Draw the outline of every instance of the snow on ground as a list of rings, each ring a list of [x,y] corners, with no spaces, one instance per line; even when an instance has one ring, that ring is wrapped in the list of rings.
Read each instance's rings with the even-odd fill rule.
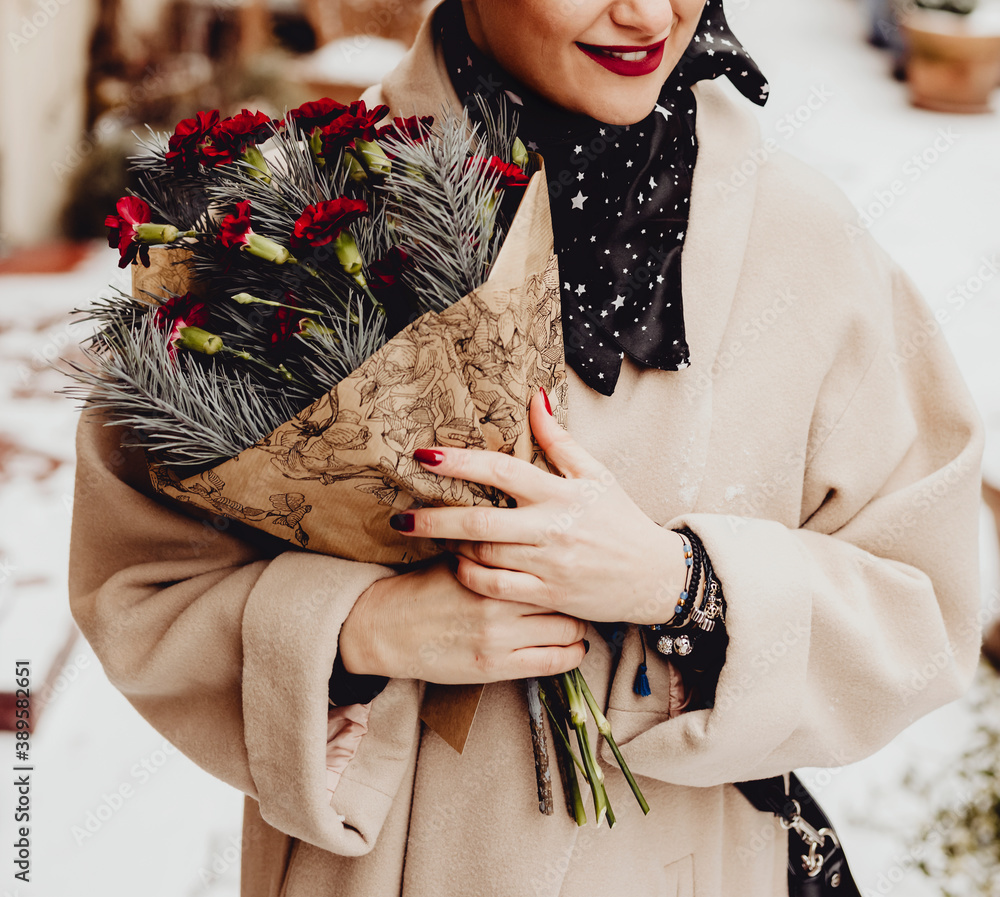
[[[1000,120],[997,116],[961,117],[925,113],[907,106],[904,87],[889,79],[886,56],[864,44],[860,4],[847,0],[727,0],[734,29],[772,81],[772,98],[760,115],[765,136],[828,174],[869,217],[861,221],[910,273],[932,306],[945,312],[942,325],[991,430],[987,467],[1000,482],[1000,352],[1000,277],[995,269],[1000,242]],[[241,796],[171,750],[107,681],[87,644],[77,642],[32,746],[34,880],[27,886],[8,877],[13,835],[9,813],[0,813],[0,897],[61,897],[72,893],[108,897],[236,897]],[[10,686],[14,656],[49,658],[62,642],[67,618],[65,583],[72,488],[74,408],[52,392],[64,383],[44,363],[80,338],[83,329],[67,325],[65,312],[94,298],[113,280],[124,286],[111,252],[97,249],[72,275],[0,277],[0,497],[0,689]],[[906,767],[943,768],[961,751],[962,739],[974,722],[963,701],[927,716],[869,760],[841,770],[806,772],[843,835],[864,892],[926,897],[935,893],[914,871],[905,832],[912,831],[922,808],[897,786]],[[984,601],[1000,612],[995,532],[984,511],[982,537]],[[13,737],[0,735],[0,762],[5,766],[14,749]],[[9,806],[6,784],[0,806]],[[33,670],[37,685],[45,670]]]

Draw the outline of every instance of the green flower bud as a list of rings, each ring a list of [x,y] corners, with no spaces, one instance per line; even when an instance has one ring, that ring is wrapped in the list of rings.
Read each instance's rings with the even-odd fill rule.
[[[357,183],[365,182],[369,176],[385,177],[391,172],[391,165],[390,161],[381,147],[379,143],[356,139],[352,150],[346,152],[344,156],[344,164],[347,170],[348,179]]]
[[[142,242],[152,244],[171,243],[176,241],[181,235],[179,231],[175,226],[167,224],[158,224],[147,223],[135,225],[135,232],[138,239]]]
[[[179,347],[211,356],[222,350],[224,346],[223,340],[218,336],[198,327],[183,327],[178,329],[179,337],[174,343]]]
[[[343,164],[346,169],[348,180],[357,183],[364,183],[367,179],[368,175],[360,161],[352,153],[346,153],[344,156]]]
[[[381,176],[387,176],[391,171],[391,163],[381,146],[377,143],[358,139],[355,143],[355,150],[362,158],[369,173]]]
[[[310,318],[302,319],[300,333],[305,336],[324,336],[339,341],[334,330]]]
[[[526,147],[520,138],[515,138],[512,150],[512,163],[518,166],[524,170],[527,170],[529,163],[529,155]]]
[[[249,165],[248,174],[269,186],[271,182],[270,170],[263,153],[258,146],[251,146],[244,154],[242,158]]]
[[[326,161],[323,155],[323,141],[321,129],[317,127],[312,132],[309,139],[309,146],[313,157],[318,167],[325,167]]]
[[[354,237],[350,230],[344,229],[333,242],[334,251],[340,264],[345,272],[352,276],[359,285],[365,286],[367,282],[362,274],[363,268],[363,259]]]
[[[259,258],[281,265],[288,261],[291,257],[289,250],[274,241],[251,232],[247,238],[246,251]]]

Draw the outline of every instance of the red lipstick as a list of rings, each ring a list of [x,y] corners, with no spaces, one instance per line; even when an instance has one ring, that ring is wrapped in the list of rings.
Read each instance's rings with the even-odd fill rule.
[[[656,72],[662,61],[666,38],[656,44],[645,46],[597,46],[577,43],[578,48],[590,58],[602,66],[615,74],[630,77],[644,76]]]

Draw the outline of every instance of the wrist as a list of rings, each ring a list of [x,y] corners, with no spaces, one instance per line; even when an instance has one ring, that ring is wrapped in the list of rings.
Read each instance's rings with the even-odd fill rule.
[[[680,594],[684,589],[688,574],[688,568],[685,561],[686,543],[680,534],[655,524],[653,545],[649,556],[654,559],[651,585],[646,587],[646,596],[628,617],[628,622],[640,625],[658,625],[671,619]]]
[[[376,582],[361,594],[341,628],[338,645],[338,656],[340,664],[346,672],[358,676],[376,676],[383,675],[383,664],[379,661],[375,628],[370,621],[369,607],[379,582]]]

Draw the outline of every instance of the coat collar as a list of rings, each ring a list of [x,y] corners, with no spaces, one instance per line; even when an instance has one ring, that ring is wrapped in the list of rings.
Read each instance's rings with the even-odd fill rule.
[[[697,132],[699,147],[692,192],[690,221],[682,264],[686,309],[686,326],[693,368],[710,369],[718,352],[734,298],[744,258],[756,196],[757,171],[761,137],[756,119],[728,94],[731,89],[716,81],[703,81],[692,86],[698,103]],[[431,14],[426,17],[410,50],[382,83],[365,94],[366,101],[387,103],[394,115],[421,115],[462,114],[462,105],[452,86],[440,47],[435,40]],[[739,188],[730,185],[735,171],[740,173]]]

